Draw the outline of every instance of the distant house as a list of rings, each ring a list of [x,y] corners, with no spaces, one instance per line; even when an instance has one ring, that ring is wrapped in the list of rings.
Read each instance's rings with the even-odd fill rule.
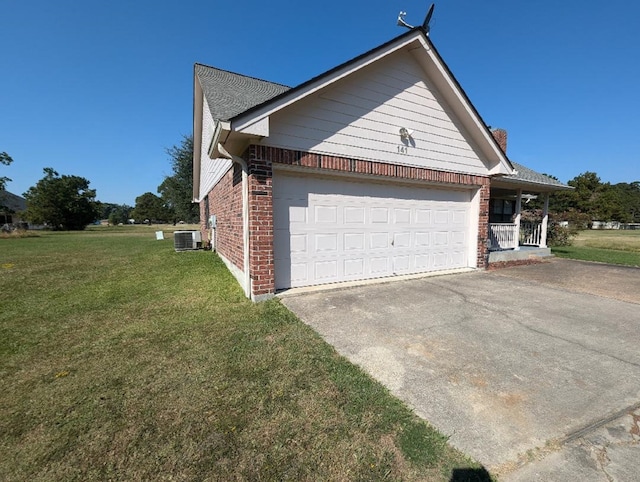
[[[194,68],[194,201],[200,203],[202,232],[243,287],[247,296],[256,301],[268,298],[281,289],[453,269],[485,268],[494,254],[521,254],[530,249],[546,252],[548,193],[569,188],[561,183],[509,160],[506,154],[506,131],[489,129],[423,30],[417,28],[293,88],[199,64]],[[541,194],[545,203],[542,223],[520,225],[522,199]]]
[[[21,215],[22,212],[26,210],[26,200],[22,197],[4,190],[0,192],[0,225],[11,224],[17,224],[23,222]]]

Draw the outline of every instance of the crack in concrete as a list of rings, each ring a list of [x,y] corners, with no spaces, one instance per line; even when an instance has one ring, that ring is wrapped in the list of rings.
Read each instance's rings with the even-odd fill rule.
[[[589,424],[570,433],[565,438],[561,440],[561,444],[564,445],[583,437],[588,434],[614,421],[640,409],[640,402],[636,403],[636,404],[629,406],[602,419],[589,423]],[[634,419],[635,421],[635,414]]]
[[[597,451],[596,457],[600,470],[605,476],[609,482],[614,482],[614,478],[607,472],[606,467],[610,462],[607,452],[608,444],[604,446],[600,447],[594,446],[592,443],[591,445],[595,447],[596,453]]]
[[[552,334],[545,331],[534,328],[517,319],[514,315],[514,310],[498,308],[493,304],[476,299],[472,300],[456,290],[450,287],[439,284],[437,285],[461,297],[465,302],[491,310],[505,316],[507,320],[511,321],[531,332],[545,336],[555,340],[559,340],[582,348],[587,351],[611,358],[625,364],[640,368],[640,364],[632,361],[626,360],[615,355],[598,350],[587,346],[577,341],[573,340],[557,335]]]

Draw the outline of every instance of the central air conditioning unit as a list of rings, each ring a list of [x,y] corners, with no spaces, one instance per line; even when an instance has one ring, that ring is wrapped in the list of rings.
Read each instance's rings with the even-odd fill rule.
[[[195,250],[201,248],[202,244],[202,239],[200,231],[174,231],[174,247],[176,251]]]

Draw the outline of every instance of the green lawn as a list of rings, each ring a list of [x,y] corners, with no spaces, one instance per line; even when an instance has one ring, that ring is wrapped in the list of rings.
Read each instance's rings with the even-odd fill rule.
[[[480,468],[447,445],[446,438],[432,430],[386,390],[340,356],[276,300],[252,305],[216,256],[209,252],[173,252],[171,239],[156,241],[152,233],[160,227],[95,228],[81,233],[42,233],[39,237],[0,239],[0,480],[398,480],[449,480],[454,469]]]
[[[640,230],[586,230],[579,233],[572,246],[552,248],[552,253],[559,257],[632,266],[640,266]]]

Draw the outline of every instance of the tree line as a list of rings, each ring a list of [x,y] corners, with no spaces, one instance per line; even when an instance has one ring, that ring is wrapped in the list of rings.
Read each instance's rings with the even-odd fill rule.
[[[134,207],[125,204],[103,203],[97,200],[95,189],[90,189],[90,183],[86,178],[72,175],[61,175],[50,167],[44,168],[44,177],[24,193],[28,208],[21,214],[22,218],[34,224],[43,224],[55,230],[81,230],[95,221],[105,219],[111,224],[127,224],[132,218],[137,222],[157,223],[176,222],[196,223],[199,219],[199,206],[192,203],[193,142],[192,136],[184,136],[180,144],[167,149],[167,153],[170,158],[173,174],[166,177],[157,189],[159,196],[151,192],[147,192],[137,197]],[[0,152],[0,164],[8,165],[14,160],[5,152]],[[0,192],[4,190],[6,183],[11,180],[6,177],[0,177]],[[0,208],[3,208],[1,197]]]
[[[549,201],[549,211],[554,214],[555,219],[571,222],[581,228],[586,228],[593,221],[617,221],[623,223],[640,223],[640,181],[616,183],[602,182],[600,178],[595,172],[588,171],[578,175],[567,183],[573,190],[556,192],[551,195]],[[531,207],[536,208],[542,208],[542,202],[539,198]],[[557,180],[556,176],[551,177]]]
[[[111,224],[126,224],[131,218],[138,222],[161,223],[182,221],[195,224],[199,219],[199,207],[192,200],[193,138],[185,135],[180,144],[167,149],[173,174],[166,177],[157,189],[157,194],[146,192],[137,197],[133,207],[125,204],[102,203],[96,200],[96,190],[90,189],[88,180],[79,176],[59,175],[53,168],[44,168],[44,177],[24,194],[27,201],[27,209],[22,217],[36,224],[46,224],[53,229],[83,229],[87,225],[99,219],[106,219]],[[593,221],[618,221],[622,223],[640,223],[640,181],[613,184],[602,181],[595,172],[587,171],[567,182],[574,190],[555,192],[550,197],[549,209],[555,220],[569,220],[575,227],[585,228]],[[0,164],[9,165],[14,161],[6,152],[0,152]],[[542,209],[542,201],[539,197],[527,207],[531,209]],[[0,176],[0,194],[10,179]],[[3,201],[0,197],[0,209]]]

